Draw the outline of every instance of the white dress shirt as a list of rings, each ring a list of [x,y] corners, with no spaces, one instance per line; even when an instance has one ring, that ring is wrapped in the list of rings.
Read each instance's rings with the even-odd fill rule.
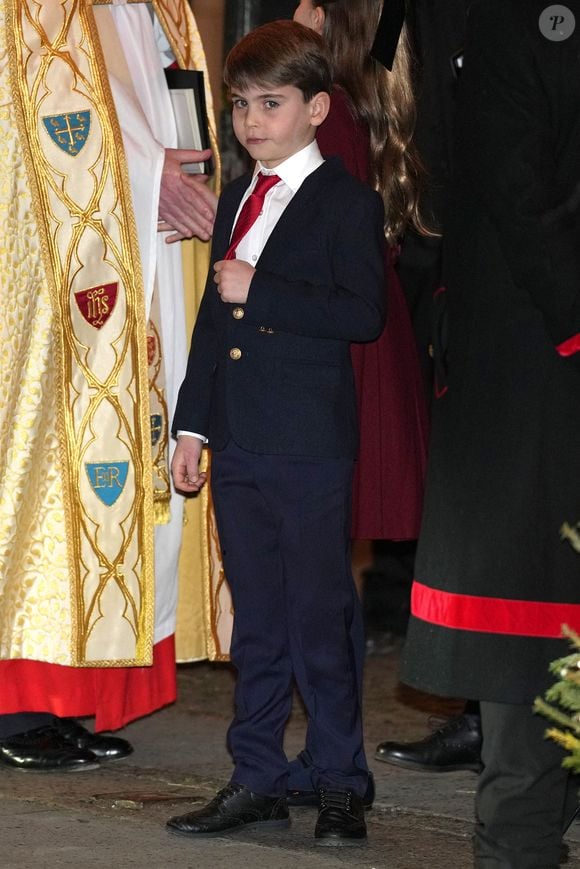
[[[257,162],[252,181],[242,199],[234,223],[234,227],[244,204],[254,190],[259,172],[265,175],[278,175],[282,180],[267,192],[262,212],[247,233],[241,240],[236,249],[236,259],[241,259],[254,266],[259,258],[275,226],[289,203],[307,176],[324,162],[315,140],[305,148],[293,155],[273,169],[267,169]]]
[[[255,222],[239,243],[236,250],[236,258],[255,266],[271,234],[284,211],[306,178],[325,161],[315,140],[271,170],[257,162],[252,180],[241,201],[231,231],[235,226],[242,207],[255,188],[259,171],[266,175],[279,175],[280,181],[266,193],[263,208]],[[207,442],[205,437],[197,433],[179,430],[176,434],[196,437]]]

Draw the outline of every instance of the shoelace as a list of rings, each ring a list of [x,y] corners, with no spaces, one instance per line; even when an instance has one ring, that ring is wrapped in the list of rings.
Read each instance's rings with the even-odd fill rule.
[[[333,791],[323,787],[319,789],[320,806],[320,810],[337,809],[341,811],[346,810],[349,814],[352,810],[352,791],[343,792],[339,791]]]
[[[231,797],[239,793],[243,788],[241,785],[230,783],[220,790],[216,795],[212,801],[216,805],[220,805]]]

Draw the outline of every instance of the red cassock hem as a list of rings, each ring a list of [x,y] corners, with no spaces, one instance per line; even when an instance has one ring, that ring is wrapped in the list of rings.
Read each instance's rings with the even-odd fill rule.
[[[155,644],[153,651],[153,664],[149,667],[76,668],[30,660],[14,660],[0,661],[0,714],[28,712],[47,712],[63,717],[77,717],[94,716],[96,731],[117,729],[176,700],[176,679],[175,640],[173,635]]]
[[[432,588],[414,581],[411,595],[411,611],[413,616],[429,623],[452,629],[489,633],[548,638],[562,638],[562,625],[566,624],[576,630],[580,630],[580,605],[576,604],[507,599],[467,595],[447,592]]]

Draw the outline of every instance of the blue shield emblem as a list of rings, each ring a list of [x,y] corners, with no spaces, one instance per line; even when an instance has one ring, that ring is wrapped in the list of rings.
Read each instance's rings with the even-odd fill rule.
[[[47,116],[42,119],[48,133],[55,144],[62,150],[72,156],[76,156],[83,148],[88,138],[91,124],[91,111],[72,112],[60,115]]]
[[[163,427],[163,419],[161,414],[152,414],[150,418],[151,430],[151,445],[154,446],[157,444],[160,439],[162,433]]]
[[[106,506],[111,506],[116,502],[124,488],[128,473],[129,461],[117,462],[86,463],[85,466],[88,478],[92,488],[95,493]]]

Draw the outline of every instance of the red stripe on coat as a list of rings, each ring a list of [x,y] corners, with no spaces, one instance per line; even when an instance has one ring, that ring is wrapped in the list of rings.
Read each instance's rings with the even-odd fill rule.
[[[557,352],[564,357],[570,356],[580,351],[580,334],[576,334],[558,345],[556,347]]]
[[[477,632],[548,638],[562,638],[562,625],[566,624],[578,630],[580,626],[580,604],[560,603],[507,599],[452,593],[431,588],[415,580],[411,595],[411,611],[413,616],[424,621],[447,628]]]

